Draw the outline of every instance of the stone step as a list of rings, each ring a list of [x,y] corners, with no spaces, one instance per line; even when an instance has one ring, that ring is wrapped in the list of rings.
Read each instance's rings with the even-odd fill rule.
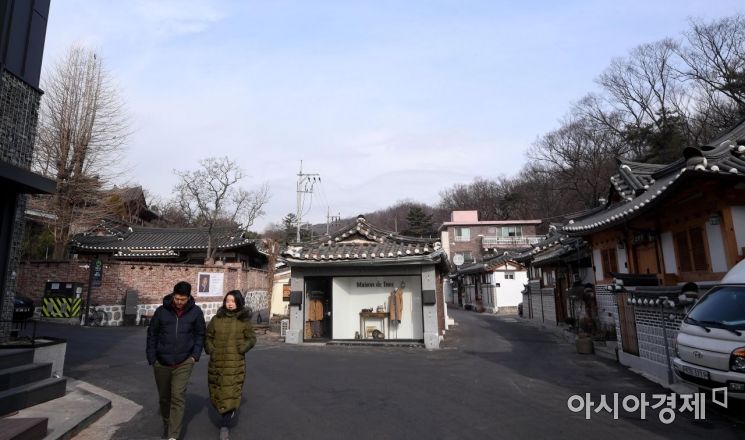
[[[3,369],[0,369],[0,391],[42,380],[51,377],[52,367],[52,363],[31,363]]]
[[[0,421],[0,440],[40,440],[45,438],[47,434],[47,430],[48,418],[2,418]]]
[[[64,396],[65,394],[66,379],[62,378],[48,378],[43,380],[11,388],[0,392],[0,415],[5,415],[44,402]]]
[[[67,384],[67,391],[64,396],[24,409],[13,415],[8,417],[9,419],[34,418],[48,418],[48,425],[47,434],[43,440],[67,440],[73,438],[91,424],[99,419],[111,409],[111,400],[82,388],[80,382],[70,378]],[[95,438],[110,438],[103,435]]]
[[[34,351],[30,349],[0,349],[0,369],[4,369],[32,363],[34,358]]]

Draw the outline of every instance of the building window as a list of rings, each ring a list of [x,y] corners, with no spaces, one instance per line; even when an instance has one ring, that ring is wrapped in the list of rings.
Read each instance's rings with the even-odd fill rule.
[[[708,262],[706,253],[703,228],[699,227],[695,227],[687,230],[674,233],[674,239],[677,249],[677,260],[679,263],[679,268],[680,272],[705,271],[708,269]]]
[[[472,254],[470,251],[464,251],[460,252],[456,252],[453,256],[454,258],[459,255],[463,257],[463,264],[465,264],[470,263],[474,261]]]
[[[542,273],[543,277],[543,284],[545,287],[554,286],[555,284],[555,279],[553,271],[548,270],[550,271],[545,271]]]
[[[605,277],[608,278],[611,276],[611,272],[616,273],[618,272],[617,254],[615,248],[601,249],[602,266]]]
[[[466,242],[470,241],[470,228],[455,228],[455,241],[458,242]]]
[[[513,280],[515,279],[515,275],[514,272],[505,272],[504,277],[504,278],[509,280]]]
[[[501,227],[501,236],[504,237],[521,237],[522,235],[522,227],[520,226],[505,226]]]

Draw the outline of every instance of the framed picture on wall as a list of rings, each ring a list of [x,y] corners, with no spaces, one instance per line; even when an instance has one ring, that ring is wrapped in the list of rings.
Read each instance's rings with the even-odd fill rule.
[[[224,274],[220,273],[210,273],[200,272],[197,276],[197,296],[222,296],[223,294]]]

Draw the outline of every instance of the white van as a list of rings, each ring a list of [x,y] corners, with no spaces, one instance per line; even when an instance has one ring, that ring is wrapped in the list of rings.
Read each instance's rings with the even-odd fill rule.
[[[687,382],[706,389],[727,387],[729,397],[745,400],[745,261],[741,261],[730,270],[720,283],[700,298],[684,318],[677,336],[676,353],[673,363],[677,375]]]

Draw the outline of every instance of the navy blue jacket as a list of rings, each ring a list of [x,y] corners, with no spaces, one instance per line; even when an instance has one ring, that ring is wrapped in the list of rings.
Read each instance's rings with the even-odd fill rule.
[[[152,364],[157,360],[164,365],[174,366],[182,363],[191,356],[198,361],[203,349],[206,327],[203,313],[200,307],[196,305],[195,300],[191,296],[184,308],[184,313],[178,317],[173,306],[173,300],[172,295],[167,295],[163,301],[163,305],[157,308],[151,320],[148,328],[146,352],[148,363]]]

